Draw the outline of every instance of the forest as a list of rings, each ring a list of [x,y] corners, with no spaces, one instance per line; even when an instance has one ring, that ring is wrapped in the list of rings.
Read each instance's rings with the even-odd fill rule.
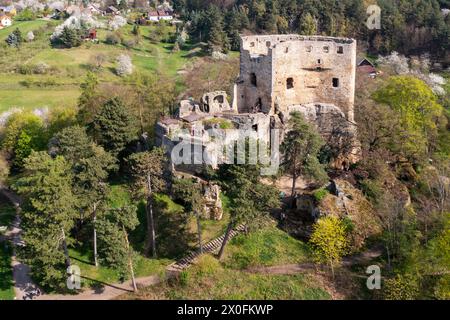
[[[331,36],[342,36],[355,38],[365,44],[370,52],[383,54],[393,51],[397,51],[406,54],[416,54],[428,51],[434,53],[442,58],[448,54],[450,34],[450,15],[442,13],[441,9],[448,8],[448,1],[440,0],[382,0],[375,2],[381,9],[381,30],[368,30],[366,23],[368,17],[367,10],[368,5],[375,3],[374,1],[348,0],[337,1],[333,0],[215,0],[208,1],[192,0],[174,0],[174,7],[190,24],[190,36],[199,41],[210,42],[210,46],[219,46],[222,50],[239,49],[239,33],[298,33],[308,35],[321,34]]]

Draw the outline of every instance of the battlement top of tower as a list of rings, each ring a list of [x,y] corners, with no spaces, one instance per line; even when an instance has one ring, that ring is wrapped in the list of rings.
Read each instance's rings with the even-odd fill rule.
[[[355,39],[343,37],[318,36],[311,36],[295,34],[276,34],[272,35],[259,35],[241,36],[241,40],[245,43],[253,41],[271,41],[271,45],[272,47],[279,43],[283,42],[292,41],[303,41],[332,42],[344,44],[351,44],[355,42]]]
[[[351,38],[322,36],[310,36],[294,34],[277,34],[275,35],[261,35],[241,36],[241,51],[247,51],[251,54],[265,55],[269,54],[269,50],[274,50],[280,46],[284,47],[289,46],[292,44],[296,46],[314,46],[314,43],[335,46],[352,47],[356,47],[356,40]]]

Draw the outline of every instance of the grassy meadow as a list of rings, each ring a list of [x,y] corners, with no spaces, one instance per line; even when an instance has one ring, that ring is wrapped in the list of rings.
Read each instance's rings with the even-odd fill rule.
[[[135,71],[152,74],[163,75],[172,81],[176,82],[178,89],[182,88],[181,78],[178,72],[184,68],[188,62],[197,56],[198,50],[188,45],[180,51],[172,52],[173,44],[154,41],[150,40],[150,33],[160,26],[140,26],[141,34],[139,42],[131,47],[127,47],[123,44],[109,45],[104,42],[109,31],[104,29],[98,29],[97,35],[98,43],[86,41],[79,47],[67,49],[55,48],[51,46],[49,38],[55,27],[60,22],[56,21],[35,20],[15,23],[11,27],[0,30],[0,114],[12,108],[34,109],[39,108],[60,106],[75,107],[79,92],[79,86],[91,66],[95,56],[102,55],[106,58],[100,70],[96,71],[100,82],[107,83],[123,81],[115,73],[116,58],[121,54],[127,54],[131,56]],[[30,30],[36,34],[34,41],[23,43],[19,49],[8,47],[5,41],[9,33],[13,32],[18,27],[24,37]],[[46,63],[50,68],[46,74],[22,74],[16,70],[22,65],[35,65],[39,63]],[[126,25],[120,29],[124,42],[136,38],[132,33],[132,25]],[[175,27],[166,27],[169,32],[173,32]]]

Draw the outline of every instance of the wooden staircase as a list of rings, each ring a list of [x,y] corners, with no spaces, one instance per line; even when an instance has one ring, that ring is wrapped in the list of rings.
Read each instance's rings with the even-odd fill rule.
[[[189,252],[185,257],[167,266],[166,271],[172,273],[176,272],[176,273],[180,272],[184,270],[193,264],[196,259],[201,255],[199,250]],[[213,253],[221,247],[225,234],[224,234],[219,237],[212,240],[204,244],[203,245],[203,254],[208,253]],[[235,228],[230,232],[229,241],[234,237],[245,230],[245,226],[242,224]]]

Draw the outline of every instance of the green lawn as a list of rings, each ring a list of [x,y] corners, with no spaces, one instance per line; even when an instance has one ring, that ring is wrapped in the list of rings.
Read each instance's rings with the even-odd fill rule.
[[[11,263],[11,249],[6,242],[0,242],[0,300],[13,300],[15,296],[13,286],[13,281]]]
[[[243,269],[255,266],[268,266],[306,262],[311,260],[309,254],[308,248],[305,243],[294,238],[272,225],[260,230],[251,233],[247,236],[242,234],[234,238],[226,248],[224,262],[226,266],[239,269]]]
[[[101,286],[105,283],[110,284],[118,283],[122,280],[118,271],[114,269],[103,266],[96,267],[93,263],[93,256],[92,251],[82,252],[81,250],[71,249],[70,248],[69,253],[72,260],[72,264],[77,265],[80,267],[83,287],[94,287]],[[140,277],[154,275],[163,275],[165,271],[166,266],[174,261],[167,259],[151,259],[138,255],[135,264],[135,273],[136,277]]]
[[[2,42],[6,39],[8,35],[14,31],[17,27],[21,31],[24,36],[30,31],[36,30],[37,29],[42,26],[45,26],[48,22],[49,21],[39,20],[36,20],[32,21],[14,21],[13,25],[11,27],[5,28],[0,30],[0,41]]]
[[[21,108],[27,110],[34,110],[34,109],[47,107],[49,108],[63,106],[72,107],[76,107],[76,102],[79,96],[79,87],[63,88],[55,88],[35,89],[21,88],[19,87],[15,89],[2,90],[0,85],[0,114],[12,108]]]

